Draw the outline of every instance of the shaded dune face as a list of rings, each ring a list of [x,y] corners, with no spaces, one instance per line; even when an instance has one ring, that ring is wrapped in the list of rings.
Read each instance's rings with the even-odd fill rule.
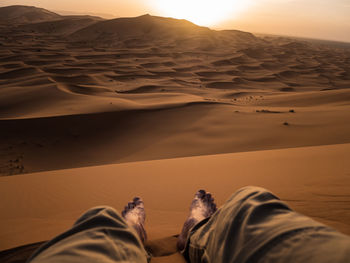
[[[87,17],[81,16],[75,16],[70,17],[61,17],[60,19],[52,21],[46,21],[37,23],[25,24],[18,27],[18,29],[27,32],[34,32],[38,34],[64,35],[68,35],[97,22],[103,20],[98,18],[86,16]]]
[[[197,26],[187,21],[146,15],[142,17],[107,20],[85,16],[59,16],[41,9],[18,7],[12,7],[12,13],[0,7],[0,13],[8,12],[12,18],[21,21],[23,15],[34,10],[40,19],[19,25],[2,21],[0,37],[0,134],[5,140],[0,141],[1,163],[0,174],[11,174],[48,169],[64,168],[95,164],[229,152],[350,142],[349,116],[350,50],[347,45],[328,45],[314,41],[304,41],[288,38],[258,37],[249,33],[231,30],[217,31]],[[56,121],[61,124],[59,129],[52,123]],[[67,148],[72,153],[67,157]]]
[[[60,18],[61,16],[57,14],[41,8],[26,6],[14,5],[16,6],[12,6],[4,7],[0,8],[0,22],[3,23],[8,22],[17,24],[28,23],[56,20]]]
[[[166,46],[174,48],[196,49],[197,48],[204,50],[211,50],[223,45],[232,45],[243,40],[255,41],[256,39],[252,34],[238,31],[228,31],[224,34],[220,32],[213,31],[208,28],[197,26],[189,21],[169,18],[158,17],[149,15],[146,15],[134,18],[120,18],[106,21],[102,21],[82,29],[70,35],[70,41],[77,42],[81,45],[108,46],[133,48],[149,46]]]

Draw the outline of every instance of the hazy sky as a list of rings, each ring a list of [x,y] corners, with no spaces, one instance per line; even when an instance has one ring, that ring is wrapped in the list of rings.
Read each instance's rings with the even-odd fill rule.
[[[196,23],[214,28],[223,29],[238,29],[246,31],[307,37],[345,41],[350,42],[350,0],[74,0],[21,0],[1,0],[0,6],[19,4],[26,5],[32,5],[45,8],[54,11],[72,11],[80,13],[88,12],[98,14],[109,14],[116,17],[135,16],[141,15],[146,13],[163,16],[170,16],[178,18],[184,18]]]

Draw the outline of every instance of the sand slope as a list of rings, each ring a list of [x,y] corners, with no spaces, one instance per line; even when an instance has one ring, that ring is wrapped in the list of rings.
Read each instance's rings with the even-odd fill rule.
[[[0,23],[5,23],[18,24],[38,22],[45,21],[55,20],[60,18],[61,16],[55,13],[42,8],[38,8],[33,6],[13,5],[15,6],[0,7]]]
[[[0,34],[0,136],[5,139],[0,141],[0,174],[5,175],[92,165],[165,158],[305,146],[350,142],[349,106],[350,90],[350,48],[346,45],[330,45],[285,38],[257,37],[240,31],[215,31],[197,26],[187,21],[145,15],[134,18],[125,18],[102,21],[89,17],[62,18],[58,20],[17,26],[8,25]]]
[[[48,239],[70,226],[82,212],[92,206],[107,204],[120,210],[129,199],[135,195],[140,195],[144,198],[148,214],[146,225],[154,250],[160,252],[159,246],[174,252],[172,235],[178,234],[187,215],[188,206],[194,192],[202,187],[213,193],[219,205],[223,203],[235,189],[248,185],[256,185],[268,188],[278,195],[296,210],[324,223],[328,224],[345,233],[350,234],[350,216],[349,212],[350,198],[350,168],[349,164],[350,144],[230,154],[122,164],[48,172],[0,178],[0,199],[7,202],[0,202],[0,209],[7,212],[0,215],[0,250]],[[164,245],[158,240],[163,239]],[[168,258],[163,258],[163,263]]]
[[[190,49],[211,50],[221,48],[230,48],[239,43],[255,42],[258,40],[251,34],[246,32],[236,31],[223,31],[219,32],[211,30],[208,28],[198,26],[188,21],[154,16],[148,15],[132,18],[119,18],[100,22],[77,31],[71,35],[69,41],[77,42],[81,45],[87,46],[141,48],[152,46],[155,48],[160,47],[176,49]]]
[[[37,23],[25,24],[17,27],[17,30],[24,32],[28,32],[32,33],[34,32],[38,34],[64,35],[69,35],[79,30],[95,23],[102,20],[101,18],[88,16],[65,16],[58,20],[52,21],[48,21]]]

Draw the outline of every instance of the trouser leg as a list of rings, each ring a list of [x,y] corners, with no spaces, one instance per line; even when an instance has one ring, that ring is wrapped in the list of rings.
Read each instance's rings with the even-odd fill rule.
[[[201,262],[229,263],[278,262],[288,263],[301,262],[349,262],[350,256],[350,238],[330,228],[307,217],[292,211],[289,207],[270,192],[264,189],[255,187],[247,187],[239,190],[210,218],[199,223],[190,232],[184,254],[185,258],[192,263]]]
[[[120,214],[110,207],[97,207],[89,210],[79,218],[72,228],[51,240],[38,249],[27,262],[35,263],[46,262],[44,263],[57,262],[67,263],[74,262],[94,263],[99,262],[103,263],[122,262],[148,262],[148,256],[135,230],[128,226]]]

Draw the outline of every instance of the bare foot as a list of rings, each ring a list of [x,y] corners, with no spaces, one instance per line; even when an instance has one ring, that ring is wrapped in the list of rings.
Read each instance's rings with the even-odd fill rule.
[[[144,207],[144,203],[142,199],[138,197],[135,197],[132,202],[130,202],[127,204],[122,212],[122,215],[128,224],[134,228],[137,232],[143,243],[147,240],[147,237],[146,232],[144,228],[144,224],[146,216]]]
[[[190,208],[190,212],[189,216],[185,222],[181,233],[178,239],[177,246],[179,250],[183,250],[185,246],[189,231],[195,225],[199,222],[206,218],[210,217],[216,210],[216,205],[214,202],[214,198],[212,198],[211,194],[206,192],[205,190],[199,190],[195,195],[194,199],[192,201]]]

